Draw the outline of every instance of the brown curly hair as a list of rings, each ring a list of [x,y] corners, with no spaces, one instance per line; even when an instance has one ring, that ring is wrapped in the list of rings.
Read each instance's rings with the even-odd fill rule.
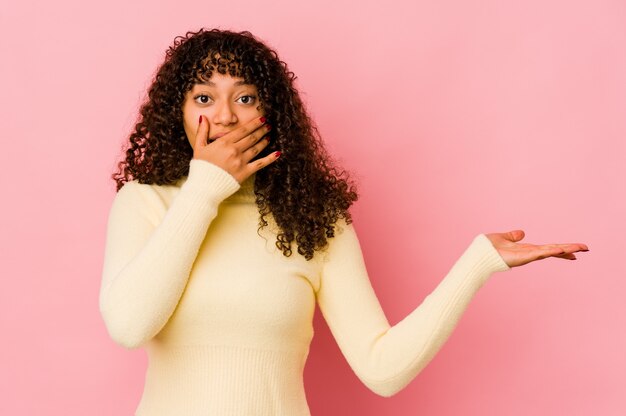
[[[280,149],[283,156],[269,165],[257,171],[254,185],[255,201],[259,209],[259,230],[268,224],[265,218],[270,213],[281,230],[275,244],[288,257],[292,254],[291,243],[295,240],[298,246],[297,251],[308,260],[313,259],[314,251],[327,246],[327,238],[334,237],[335,223],[343,217],[348,225],[352,220],[349,208],[358,198],[356,187],[345,170],[339,171],[324,146],[317,129],[307,112],[294,84],[296,77],[274,51],[257,39],[249,31],[237,32],[203,28],[196,32],[187,32],[185,36],[177,36],[166,52],[165,59],[157,71],[148,92],[148,97],[142,105],[123,160],[118,163],[118,171],[111,176],[117,183],[117,191],[128,181],[136,179],[139,183],[163,185],[173,184],[189,173],[189,163],[193,156],[193,150],[184,131],[182,107],[186,94],[196,82],[210,78],[215,69],[220,73],[242,78],[257,87],[261,104],[268,122],[272,125],[270,145],[265,147],[258,158]]]

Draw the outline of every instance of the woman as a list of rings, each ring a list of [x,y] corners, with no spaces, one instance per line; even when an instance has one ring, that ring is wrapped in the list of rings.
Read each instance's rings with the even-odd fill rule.
[[[405,387],[435,355],[453,330],[470,300],[491,274],[551,256],[575,260],[574,252],[588,250],[584,244],[531,245],[518,243],[525,236],[521,230],[506,233],[478,234],[431,295],[404,319],[391,328],[370,283],[349,209],[358,196],[346,174],[333,166],[294,86],[294,75],[272,50],[246,32],[200,31],[176,38],[154,79],[117,175],[117,192],[109,216],[99,309],[112,339],[126,348],[146,347],[149,358],[144,390],[136,415],[309,415],[302,376],[313,334],[312,322],[316,301],[346,359],[361,381],[377,394],[388,397]]]

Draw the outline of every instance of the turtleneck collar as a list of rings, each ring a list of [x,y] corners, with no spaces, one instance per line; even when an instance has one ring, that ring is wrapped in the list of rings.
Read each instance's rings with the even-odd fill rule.
[[[255,172],[241,183],[239,189],[228,197],[222,201],[224,202],[247,203],[255,203],[254,185],[256,177],[256,172]],[[184,182],[185,183],[189,176],[182,176],[173,186],[180,188]]]

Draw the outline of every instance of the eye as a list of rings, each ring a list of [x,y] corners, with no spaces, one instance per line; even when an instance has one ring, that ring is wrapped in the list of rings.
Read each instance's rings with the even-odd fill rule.
[[[212,101],[211,97],[205,94],[199,94],[195,96],[194,97],[194,101],[195,101],[200,104],[207,104],[211,102],[209,101]]]
[[[242,96],[235,101],[240,102],[243,104],[250,105],[254,103],[255,103],[257,97],[253,95],[246,95]]]

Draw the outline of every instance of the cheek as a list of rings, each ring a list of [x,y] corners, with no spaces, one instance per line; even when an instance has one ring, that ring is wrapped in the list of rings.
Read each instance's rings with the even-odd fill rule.
[[[242,112],[240,117],[239,117],[242,122],[245,123],[259,117],[264,115],[264,111],[257,109],[258,106],[257,106],[246,109],[244,112]]]
[[[183,121],[183,127],[185,132],[189,139],[191,132],[191,130],[189,120],[185,118]]]
[[[195,131],[196,131],[192,123],[191,117],[189,116],[188,116],[183,118],[183,128],[185,133],[187,137],[187,139],[191,146],[193,147],[193,143],[195,136]],[[196,124],[198,122],[197,118],[196,120]]]
[[[197,126],[199,114],[197,114],[193,111],[183,106],[183,126],[185,131],[188,136],[194,131],[194,126]]]

